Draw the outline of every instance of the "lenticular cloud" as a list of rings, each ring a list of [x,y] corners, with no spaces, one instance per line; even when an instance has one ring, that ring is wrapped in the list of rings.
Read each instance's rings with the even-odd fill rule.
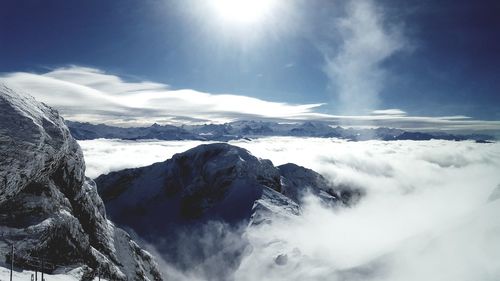
[[[275,137],[244,141],[234,141],[230,143],[246,148],[258,157],[271,159],[275,165],[291,162],[311,168],[321,173],[334,184],[364,189],[365,196],[351,208],[330,209],[318,203],[313,196],[309,196],[300,216],[290,219],[274,218],[270,224],[254,226],[246,231],[245,238],[251,246],[233,276],[235,280],[437,280],[497,280],[500,276],[500,220],[496,217],[500,212],[500,202],[498,194],[500,179],[500,143],[478,144],[471,142],[429,141],[402,141],[386,142],[380,141],[350,142],[333,139]],[[81,142],[89,166],[94,176],[103,172],[151,163],[133,163],[139,153],[154,155],[149,161],[161,161],[198,143],[191,142],[132,142],[99,140]],[[175,279],[184,280],[204,279],[203,272],[183,272],[177,274]],[[107,162],[99,163],[97,155],[115,153],[121,157],[107,157],[111,159],[132,159],[119,163]]]

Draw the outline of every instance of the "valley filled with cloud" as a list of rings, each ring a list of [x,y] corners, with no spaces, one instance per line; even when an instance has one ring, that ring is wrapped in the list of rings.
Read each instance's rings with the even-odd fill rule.
[[[211,226],[210,231],[187,235],[185,242],[196,241],[200,251],[208,251],[217,231],[227,232],[221,242],[229,248],[235,245],[245,245],[241,263],[227,274],[229,279],[242,280],[455,280],[494,280],[500,273],[500,222],[496,216],[500,211],[500,173],[500,147],[498,143],[480,144],[469,141],[458,142],[437,140],[427,141],[374,141],[352,142],[335,139],[272,137],[250,140],[237,140],[229,143],[245,148],[257,157],[269,159],[276,165],[292,162],[318,171],[336,186],[363,190],[361,200],[349,207],[327,207],[314,196],[306,194],[306,202],[299,216],[271,218],[271,222],[244,228],[244,234],[240,236],[221,226]],[[195,141],[132,141],[100,140],[79,141],[85,156],[88,176],[95,177],[99,174],[121,169],[142,166],[168,159],[173,155],[200,144]],[[203,264],[188,270],[178,270],[166,263],[164,274],[178,280],[206,280],[230,267],[224,259],[215,257],[215,252],[214,257]]]

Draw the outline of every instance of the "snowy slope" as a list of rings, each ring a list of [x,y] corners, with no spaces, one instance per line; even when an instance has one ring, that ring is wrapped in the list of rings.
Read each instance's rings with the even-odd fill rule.
[[[48,281],[48,280],[53,281],[76,281],[81,280],[83,273],[83,268],[78,268],[62,273],[44,274],[44,279]],[[31,280],[31,276],[35,274],[34,271],[26,270],[19,271],[15,270],[12,275],[14,280],[27,280],[25,281]],[[0,266],[0,280],[10,280],[10,268]],[[41,280],[41,274],[42,273],[38,272],[37,277],[38,280]],[[96,281],[100,279],[97,277],[93,277],[95,278],[89,280]],[[109,279],[101,278],[100,281],[106,281]]]
[[[242,148],[223,143],[217,143],[198,146],[183,153],[175,154],[172,159],[145,167],[114,172],[95,179],[99,187],[99,191],[111,216],[120,224],[125,224],[134,228],[138,232],[149,233],[169,228],[164,222],[182,223],[192,220],[205,220],[217,218],[230,222],[238,222],[250,218],[253,205],[255,201],[263,196],[263,190],[268,189],[278,191],[278,196],[285,197],[280,193],[282,188],[280,171],[268,160],[258,159]],[[161,222],[157,225],[151,223],[157,215],[161,217]],[[150,218],[148,222],[143,222],[142,217]]]
[[[85,165],[80,147],[71,136],[63,120],[55,110],[37,102],[26,94],[19,94],[4,85],[0,85],[0,255],[6,262],[10,260],[10,244],[14,244],[16,251],[15,264],[20,268],[34,267],[33,260],[43,257],[47,260],[49,271],[60,269],[88,266],[87,275],[93,275],[98,267],[109,279],[122,280],[129,278],[140,280],[160,280],[159,273],[151,256],[136,245],[126,233],[116,227],[107,219],[103,202],[97,193],[95,183],[84,176]]]

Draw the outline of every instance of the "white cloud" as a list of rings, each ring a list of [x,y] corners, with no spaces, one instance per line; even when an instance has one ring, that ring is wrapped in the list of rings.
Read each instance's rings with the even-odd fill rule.
[[[371,112],[371,114],[376,115],[397,115],[404,116],[407,114],[406,112],[399,109],[385,109],[381,110],[375,110]]]
[[[44,74],[14,73],[5,75],[0,79],[9,85],[27,92],[44,102],[59,109],[65,117],[72,120],[96,122],[104,122],[110,124],[127,124],[135,125],[143,123],[150,124],[154,122],[175,123],[181,121],[227,122],[236,119],[281,118],[312,118],[320,116],[311,111],[322,104],[308,104],[294,105],[285,103],[271,102],[250,97],[227,94],[218,95],[187,89],[175,90],[169,89],[168,85],[146,81],[136,82],[128,82],[115,75],[109,74],[96,69],[74,66],[65,68],[59,68]]]
[[[500,255],[489,252],[490,261],[484,259],[486,245],[496,247],[500,241],[498,234],[500,224],[489,221],[484,216],[491,217],[500,210],[500,205],[491,206],[487,204],[487,197],[500,181],[496,171],[500,168],[500,144],[482,146],[468,142],[453,142],[441,141],[419,142],[408,141],[402,142],[351,142],[311,139],[307,140],[308,145],[304,146],[304,140],[292,139],[275,140],[240,144],[258,155],[281,161],[292,161],[320,171],[335,183],[364,187],[368,195],[354,208],[338,211],[328,210],[313,202],[306,208],[303,216],[294,221],[281,222],[255,230],[252,241],[261,246],[240,269],[241,276],[258,272],[251,263],[252,259],[266,261],[266,255],[274,256],[280,253],[289,253],[290,263],[284,268],[271,267],[270,271],[247,279],[278,280],[378,280],[452,280],[448,276],[453,276],[453,280],[485,280],[483,272],[491,270],[490,277],[500,277],[500,265],[496,261]],[[271,250],[261,245],[274,239],[283,241]],[[441,259],[446,261],[443,266],[431,265]],[[366,276],[353,274],[362,269],[368,272]],[[366,264],[375,261],[375,270]],[[294,254],[295,247],[299,249],[300,254]],[[457,268],[463,272],[455,273]]]
[[[195,123],[218,123],[236,120],[300,121],[317,120],[328,121],[334,125],[359,126],[382,126],[424,130],[447,130],[463,132],[473,131],[498,133],[500,129],[500,121],[491,121],[475,120],[465,116],[428,117],[424,116],[409,116],[399,109],[379,110],[373,111],[371,115],[334,115],[317,112],[317,108],[324,104],[291,104],[284,102],[271,102],[251,97],[229,94],[211,94],[189,89],[171,90],[168,85],[146,81],[132,82],[124,80],[118,76],[107,73],[97,69],[72,66],[58,69],[43,74],[23,73],[10,73],[0,76],[0,83],[4,83],[8,86],[25,92],[59,110],[64,117],[68,120],[126,126],[150,125],[154,122],[172,124]]]
[[[203,143],[200,141],[153,141],[155,140],[136,142],[137,141],[114,140],[96,139],[98,140],[79,141],[85,157],[86,167],[86,174],[88,177],[95,178],[100,175],[127,168],[146,166],[156,162],[160,162],[172,157],[176,153],[187,150]]]
[[[361,114],[369,112],[377,107],[379,93],[382,89],[385,75],[384,71],[380,65],[383,61],[404,47],[405,42],[400,32],[384,27],[384,16],[372,0],[350,0],[347,5],[347,14],[344,18],[332,20],[341,40],[336,37],[336,41],[340,41],[341,47],[337,50],[322,48],[326,62],[324,69],[336,91],[342,113],[353,114]]]
[[[356,207],[340,211],[325,209],[313,201],[305,210],[303,216],[293,221],[279,221],[273,225],[265,226],[250,233],[256,250],[241,267],[238,277],[255,274],[245,280],[326,280],[357,280],[355,273],[346,278],[346,271],[368,270],[368,276],[357,276],[363,280],[485,280],[482,272],[491,271],[490,277],[500,277],[499,252],[486,251],[487,244],[498,249],[500,225],[487,220],[500,210],[500,205],[490,206],[487,201],[490,193],[500,182],[500,177],[496,172],[500,167],[500,144],[483,146],[469,142],[453,142],[441,141],[419,142],[410,141],[398,142],[351,142],[311,139],[304,140],[285,138],[239,144],[262,157],[268,157],[280,163],[290,161],[301,164],[321,172],[335,183],[361,187],[367,189],[367,195]],[[288,254],[290,263],[283,268],[272,266],[272,258],[283,253]],[[256,267],[267,268],[260,261],[268,261],[270,272],[258,271]],[[273,240],[282,241],[269,248],[263,246]],[[446,261],[443,266],[429,266],[442,259]],[[367,264],[375,261],[375,268],[372,272]],[[455,274],[456,268],[461,268],[463,275]],[[487,253],[492,260],[483,259]]]
[[[500,200],[491,201],[490,195],[500,183],[500,143],[478,144],[471,142],[431,141],[404,141],[386,142],[380,141],[350,142],[333,139],[276,137],[244,141],[234,141],[230,143],[246,148],[258,157],[271,159],[275,165],[293,162],[320,172],[334,183],[359,187],[366,189],[366,195],[355,207],[331,211],[310,198],[301,216],[291,220],[274,219],[272,224],[252,228],[245,236],[253,250],[247,253],[235,275],[235,280],[378,280],[436,280],[497,280],[500,276],[500,225],[497,216],[500,211]],[[103,158],[110,160],[98,169],[102,172],[127,166],[132,167],[146,164],[129,161],[122,163],[124,159],[139,159],[149,154],[152,161],[164,160],[175,152],[179,152],[197,144],[190,142],[137,142],[100,140],[80,142],[89,166],[100,167]],[[193,280],[197,276],[203,280],[203,271],[188,272],[186,278],[182,279],[182,272],[171,271],[177,273],[176,280]],[[287,255],[287,264],[275,265],[275,259],[279,254]],[[102,152],[104,157],[95,157]]]

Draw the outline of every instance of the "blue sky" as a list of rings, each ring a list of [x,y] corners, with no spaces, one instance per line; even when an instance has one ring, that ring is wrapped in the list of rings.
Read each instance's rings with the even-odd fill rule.
[[[449,116],[462,115],[483,120],[500,120],[500,1],[365,0],[357,1],[313,0],[275,0],[278,4],[260,22],[249,24],[221,20],[208,1],[194,0],[177,1],[169,0],[120,1],[98,0],[79,1],[49,0],[43,1],[7,0],[0,3],[0,70],[4,76],[22,72],[42,74],[71,66],[86,67],[117,76],[128,82],[151,81],[168,85],[170,90],[189,89],[206,93],[241,95],[269,101],[293,104],[326,104],[313,110],[318,113],[331,114],[365,115],[376,109],[399,109],[412,116]]]

